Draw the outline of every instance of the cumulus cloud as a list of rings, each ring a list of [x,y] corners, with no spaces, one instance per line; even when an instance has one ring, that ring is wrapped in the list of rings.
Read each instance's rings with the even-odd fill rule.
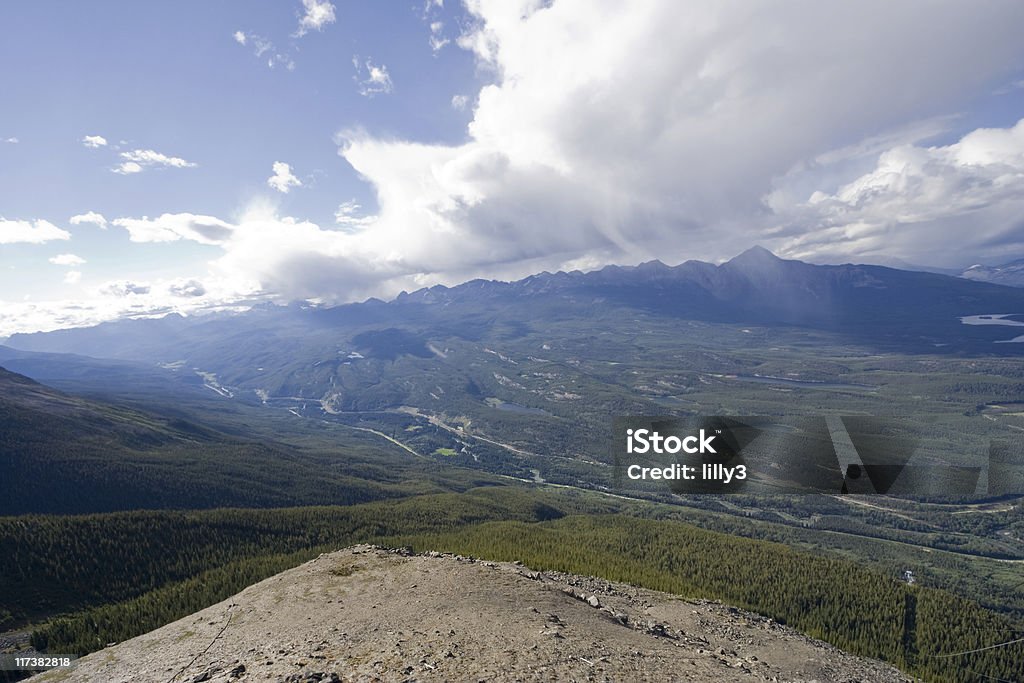
[[[289,164],[281,161],[275,161],[272,166],[273,171],[273,175],[267,179],[267,185],[279,192],[287,194],[292,187],[301,187],[303,183],[293,174]]]
[[[120,164],[112,170],[112,172],[123,175],[127,175],[136,174],[142,172],[143,168],[138,162],[128,161]]]
[[[890,256],[894,251],[905,257],[912,255],[920,262],[956,267],[966,251],[1006,260],[1006,249],[1024,252],[1024,118],[1011,128],[979,129],[946,146],[897,145],[879,154],[872,169],[847,181],[834,190],[816,190],[799,202],[788,201],[792,195],[778,189],[768,200],[777,215],[785,219],[785,250],[799,256],[836,259],[852,254]]]
[[[112,170],[116,173],[125,175],[139,173],[147,168],[155,167],[190,168],[198,166],[197,164],[178,157],[169,156],[153,150],[145,150],[138,149],[124,152],[119,155],[124,161]]]
[[[207,292],[206,288],[201,281],[192,279],[169,283],[167,289],[168,293],[176,297],[181,297],[192,298],[204,296]]]
[[[239,44],[243,46],[247,45],[247,38],[246,34],[242,31],[239,30],[234,32],[232,36],[235,41]]]
[[[470,100],[469,96],[463,95],[454,95],[451,99],[451,104],[452,108],[460,111],[465,109]]]
[[[77,284],[81,281],[82,274],[80,271],[76,271],[72,270],[67,272],[63,279],[63,283],[72,285]]]
[[[49,263],[62,266],[75,266],[82,265],[86,263],[84,259],[74,254],[67,253],[65,254],[60,254],[50,258]]]
[[[230,235],[234,228],[231,224],[213,217],[186,213],[171,214],[167,213],[153,219],[146,216],[140,218],[118,218],[113,221],[113,225],[127,229],[131,242],[170,242],[185,239],[208,245],[222,244]]]
[[[48,221],[39,219],[33,221],[23,220],[9,220],[0,216],[0,244],[12,244],[17,243],[40,244],[51,241],[70,239],[71,235],[66,231],[57,227]]]
[[[357,72],[354,78],[358,85],[360,94],[367,97],[372,97],[378,94],[388,94],[394,91],[394,86],[386,66],[382,64],[376,65],[369,59],[362,62],[358,56],[354,56],[352,62]]]
[[[134,295],[143,295],[148,294],[151,290],[151,286],[147,283],[141,283],[125,280],[109,282],[103,285],[100,291],[106,295],[117,297],[126,297]]]
[[[1024,20],[1024,6],[1014,3],[964,6],[954,2],[937,3],[926,17],[911,8],[878,0],[839,8],[808,2],[768,6],[758,3],[646,1],[632,4],[628,13],[612,2],[471,0],[467,5],[474,23],[458,41],[495,80],[480,90],[463,145],[430,145],[357,133],[344,134],[340,153],[373,187],[380,207],[378,220],[358,238],[363,248],[420,281],[448,281],[475,274],[516,276],[573,263],[634,262],[647,259],[726,258],[757,242],[782,250],[796,250],[791,231],[824,233],[829,228],[800,220],[784,206],[767,201],[796,167],[816,168],[814,180],[826,194],[867,171],[868,152],[914,139],[913,124],[955,112],[965,98],[984,95],[1024,58],[1024,48],[1011,28]],[[854,259],[862,247],[850,241],[847,254]],[[800,249],[806,257],[827,256],[823,251]]]
[[[102,229],[106,229],[108,224],[107,219],[101,214],[90,210],[89,212],[72,216],[69,220],[70,225],[92,224]]]
[[[95,149],[106,146],[108,143],[104,137],[97,135],[87,135],[82,138],[81,142],[85,147]]]
[[[298,28],[294,35],[296,37],[302,37],[311,30],[321,31],[325,25],[331,24],[335,22],[335,6],[328,0],[302,0],[304,14],[301,16]]]

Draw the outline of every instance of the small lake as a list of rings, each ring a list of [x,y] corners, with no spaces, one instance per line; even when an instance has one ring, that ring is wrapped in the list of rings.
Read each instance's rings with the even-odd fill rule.
[[[981,315],[965,316],[960,318],[961,323],[967,325],[989,325],[1012,326],[1024,326],[1024,322],[1010,319],[1018,314],[985,314]]]
[[[530,407],[515,403],[503,401],[495,398],[487,398],[485,401],[487,405],[498,410],[526,415],[540,415],[549,416],[552,414],[543,409]]]

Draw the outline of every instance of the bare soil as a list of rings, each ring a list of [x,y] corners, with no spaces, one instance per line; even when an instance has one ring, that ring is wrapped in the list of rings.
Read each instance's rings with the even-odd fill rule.
[[[910,680],[886,664],[848,654],[763,617],[714,602],[690,600],[589,577],[533,571],[519,564],[495,563],[436,553],[413,555],[364,545],[334,552],[249,587],[228,600],[156,630],[81,658],[71,669],[48,671],[31,681],[202,683],[206,681],[274,681],[283,683],[349,681],[779,681],[831,683],[885,683]]]

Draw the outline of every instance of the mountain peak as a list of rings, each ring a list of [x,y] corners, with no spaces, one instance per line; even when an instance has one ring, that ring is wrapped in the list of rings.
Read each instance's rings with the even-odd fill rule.
[[[726,262],[732,264],[755,264],[780,263],[784,259],[781,259],[769,250],[759,245],[755,245]]]

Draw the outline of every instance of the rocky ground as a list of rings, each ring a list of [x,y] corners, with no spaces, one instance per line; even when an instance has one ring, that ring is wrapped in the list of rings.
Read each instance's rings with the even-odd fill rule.
[[[436,553],[416,556],[365,545],[328,554],[250,587],[230,599],[154,631],[81,658],[72,669],[46,671],[31,681],[202,683],[206,681],[274,681],[283,683],[353,681],[782,681],[836,683],[909,681],[896,670],[880,662],[852,656],[765,618],[715,602],[693,601],[588,577],[534,571],[517,564],[495,563]]]

